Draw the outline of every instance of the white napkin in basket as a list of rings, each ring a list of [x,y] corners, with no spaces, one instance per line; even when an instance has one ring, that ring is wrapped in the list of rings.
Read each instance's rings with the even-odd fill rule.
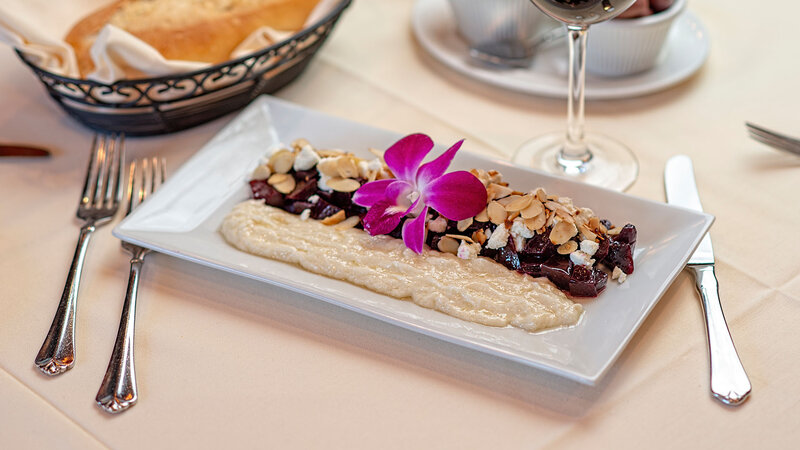
[[[63,39],[73,24],[90,12],[110,3],[110,0],[68,0],[57,2],[50,0],[4,0],[0,5],[0,40],[21,51],[35,64],[53,73],[75,78],[80,78],[74,51]],[[106,25],[101,31],[90,51],[96,69],[85,78],[107,83],[126,78],[127,67],[153,77],[201,69],[210,64],[202,62],[165,59],[156,49],[127,32],[112,25]],[[231,58],[236,58],[285,39],[294,33],[263,27],[251,34],[231,53]],[[321,0],[306,21],[306,26],[315,23],[336,6],[340,0]]]

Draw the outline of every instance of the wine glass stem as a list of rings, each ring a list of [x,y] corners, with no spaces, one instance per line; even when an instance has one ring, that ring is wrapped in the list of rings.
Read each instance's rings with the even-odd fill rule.
[[[585,56],[588,27],[577,26],[567,25],[569,48],[569,78],[567,130],[565,145],[558,155],[558,163],[567,174],[578,174],[586,171],[588,161],[593,157],[584,140],[585,70]]]

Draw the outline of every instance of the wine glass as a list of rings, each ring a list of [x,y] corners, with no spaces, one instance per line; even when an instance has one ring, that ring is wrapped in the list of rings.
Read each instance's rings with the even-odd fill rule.
[[[566,133],[553,133],[535,138],[522,145],[512,158],[514,162],[535,167],[559,175],[615,190],[623,190],[632,184],[638,174],[638,164],[632,152],[622,144],[603,135],[584,133],[585,55],[588,27],[592,24],[608,20],[620,14],[633,4],[635,0],[530,0],[533,4],[549,16],[565,24],[569,43],[568,116]]]

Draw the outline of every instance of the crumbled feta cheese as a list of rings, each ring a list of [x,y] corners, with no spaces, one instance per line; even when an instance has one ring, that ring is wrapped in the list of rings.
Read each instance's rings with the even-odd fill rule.
[[[434,220],[428,222],[428,228],[431,232],[442,233],[446,231],[448,221],[443,217],[439,216]]]
[[[591,240],[582,240],[580,244],[580,250],[589,255],[593,256],[599,248],[599,243]]]
[[[360,178],[368,178],[369,167],[367,162],[363,160],[359,160],[357,164],[359,173]]]
[[[311,196],[306,200],[312,204],[316,204],[319,200],[320,198],[317,194]]]
[[[457,256],[462,259],[472,259],[476,258],[480,250],[480,244],[475,243],[470,245],[467,241],[462,240],[459,245],[457,252]]]
[[[327,185],[327,181],[331,178],[324,175],[325,174],[320,174],[320,177],[317,185],[319,189],[327,192],[331,192],[333,190]]]
[[[612,280],[617,280],[620,284],[624,282],[626,280],[627,276],[618,266],[615,266],[612,272],[611,276]]]
[[[320,157],[313,149],[310,145],[304,145],[296,156],[293,165],[294,171],[303,171],[308,170],[312,168],[320,161]]]
[[[580,250],[570,253],[570,260],[576,265],[580,265],[591,266],[594,264],[595,260],[591,258],[591,256]]]
[[[534,232],[527,227],[524,223],[524,219],[517,217],[513,222],[511,227],[510,232],[514,239],[516,251],[521,251],[524,249],[526,240],[534,236]]]
[[[380,158],[376,158],[367,162],[367,169],[370,171],[378,171],[382,170],[383,166],[383,164]]]
[[[283,150],[287,149],[287,146],[281,142],[279,142],[268,149],[267,154],[267,158],[280,151]]]
[[[300,219],[302,220],[306,220],[310,217],[311,211],[310,209],[304,209],[299,216]]]
[[[484,234],[487,240],[490,239],[492,234],[492,230],[488,228],[487,227],[484,231]]]
[[[509,231],[504,224],[500,224],[502,225],[498,225],[487,242],[486,247],[490,249],[499,249],[505,247],[507,244],[509,236]]]

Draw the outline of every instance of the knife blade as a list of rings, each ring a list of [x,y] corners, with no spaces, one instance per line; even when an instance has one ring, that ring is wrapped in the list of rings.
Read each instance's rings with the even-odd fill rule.
[[[19,145],[0,144],[0,157],[47,157],[51,156],[49,151],[41,148],[29,146]]]
[[[706,234],[689,260],[687,267],[694,274],[697,288],[701,296],[706,325],[708,347],[710,362],[710,387],[712,395],[723,403],[735,406],[743,403],[751,392],[751,385],[734,345],[724,316],[719,295],[718,281],[715,274],[713,249],[709,234]],[[668,160],[665,167],[665,189],[668,203],[699,211],[702,209],[695,181],[691,159],[685,155],[677,155]]]

